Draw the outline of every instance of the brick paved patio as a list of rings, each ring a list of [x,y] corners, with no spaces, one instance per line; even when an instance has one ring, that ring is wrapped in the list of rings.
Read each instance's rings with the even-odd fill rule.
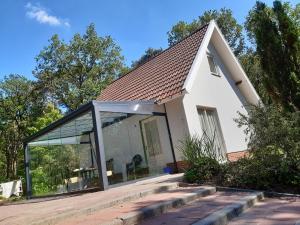
[[[103,192],[88,193],[75,196],[56,199],[49,199],[26,201],[21,204],[15,204],[0,206],[0,225],[31,225],[35,224],[78,225],[88,225],[111,224],[116,221],[116,225],[123,224],[121,218],[132,213],[141,211],[146,207],[152,206],[156,204],[180,198],[196,192],[207,187],[191,186],[183,187],[178,186],[179,182],[182,178],[182,174],[176,175],[168,175],[133,183],[118,187],[115,187]],[[195,200],[177,208],[168,208],[167,212],[163,214],[143,221],[141,225],[181,225],[192,224],[216,212],[218,212],[225,207],[237,202],[244,197],[250,194],[249,192],[213,192],[209,195]],[[300,220],[300,198],[291,197],[289,198],[267,198],[246,211],[238,217],[229,222],[229,225],[251,224],[252,225],[293,225]]]

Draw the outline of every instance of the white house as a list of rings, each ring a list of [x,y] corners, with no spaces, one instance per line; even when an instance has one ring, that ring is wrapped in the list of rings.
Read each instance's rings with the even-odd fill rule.
[[[57,186],[66,185],[67,189],[72,183],[78,183],[78,190],[99,187],[103,190],[117,183],[163,173],[176,169],[180,169],[184,160],[179,149],[181,141],[189,135],[196,135],[201,136],[204,130],[211,136],[215,135],[215,146],[231,159],[244,155],[247,148],[246,138],[242,128],[238,128],[234,118],[238,117],[237,111],[247,115],[247,104],[258,104],[260,99],[248,78],[223,36],[215,22],[211,22],[173,46],[165,50],[155,57],[116,80],[106,88],[96,100],[89,103],[42,130],[25,141],[27,185],[28,194],[31,195],[32,186],[36,184],[31,182],[36,167],[30,167],[30,160],[34,160],[38,147],[48,148],[51,155],[58,146],[63,152],[67,149],[77,155],[78,164],[73,167],[73,175],[61,178],[61,182]]]
[[[166,50],[156,57],[147,62],[143,65],[112,83],[100,96],[97,100],[110,101],[153,100],[159,105],[164,105],[169,121],[172,139],[177,160],[181,160],[181,154],[178,150],[179,141],[188,135],[196,135],[201,136],[203,129],[208,129],[207,125],[217,126],[212,129],[218,131],[225,153],[233,153],[247,150],[247,145],[243,131],[233,120],[238,117],[237,112],[247,114],[246,106],[250,104],[258,104],[260,99],[244,71],[228,45],[216,23],[212,20],[211,22],[180,42]],[[214,125],[208,124],[205,122],[210,115],[216,123]],[[201,124],[201,118],[204,119]],[[235,154],[229,154],[231,157]]]

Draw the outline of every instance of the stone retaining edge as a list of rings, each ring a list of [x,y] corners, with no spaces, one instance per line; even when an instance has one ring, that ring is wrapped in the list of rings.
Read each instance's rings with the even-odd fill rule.
[[[263,193],[265,197],[295,197],[299,198],[300,196],[300,194],[296,194],[286,193],[275,192],[259,190],[248,189],[238,188],[226,187],[220,186],[216,186],[218,192],[219,191],[229,191],[246,192],[261,192]]]

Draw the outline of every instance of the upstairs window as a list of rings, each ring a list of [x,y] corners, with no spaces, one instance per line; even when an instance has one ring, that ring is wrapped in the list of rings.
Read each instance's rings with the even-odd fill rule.
[[[219,75],[216,63],[215,62],[214,57],[212,55],[208,54],[207,57],[210,69],[211,74],[215,75]]]

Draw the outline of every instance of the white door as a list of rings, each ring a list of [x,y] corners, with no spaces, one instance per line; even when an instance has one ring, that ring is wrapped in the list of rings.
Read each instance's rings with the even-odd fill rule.
[[[165,166],[165,162],[161,145],[159,132],[157,120],[154,118],[150,118],[150,119],[143,121],[143,133],[145,149],[147,155],[149,170],[150,174],[158,174],[163,173],[163,169]]]

